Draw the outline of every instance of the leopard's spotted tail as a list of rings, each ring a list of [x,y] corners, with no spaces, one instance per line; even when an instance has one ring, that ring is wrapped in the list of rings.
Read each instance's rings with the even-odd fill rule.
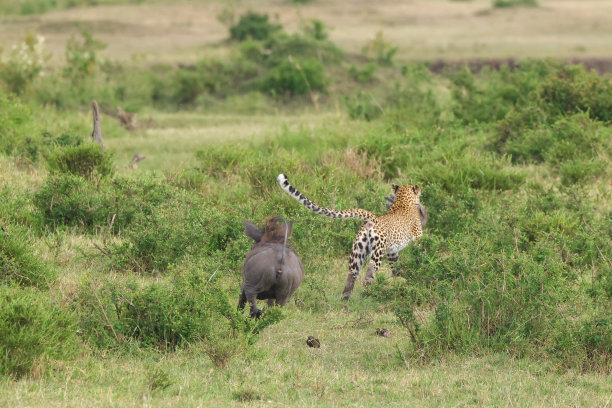
[[[346,219],[350,219],[373,220],[376,216],[372,213],[366,210],[360,209],[335,210],[319,206],[304,196],[303,194],[290,184],[287,178],[284,174],[280,174],[276,177],[283,190],[307,208],[317,214],[332,218]]]

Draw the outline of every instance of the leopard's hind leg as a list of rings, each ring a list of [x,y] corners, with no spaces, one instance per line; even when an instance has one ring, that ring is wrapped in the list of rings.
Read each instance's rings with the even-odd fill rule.
[[[379,241],[379,236],[373,231],[373,222],[369,221],[362,226],[354,241],[349,263],[349,271],[342,297],[345,300],[349,299],[354,288],[354,285],[363,266],[373,249],[375,244]]]
[[[387,252],[387,257],[392,274],[392,276],[398,276],[400,271],[399,271],[397,263],[399,258],[399,252],[389,252],[388,254]]]

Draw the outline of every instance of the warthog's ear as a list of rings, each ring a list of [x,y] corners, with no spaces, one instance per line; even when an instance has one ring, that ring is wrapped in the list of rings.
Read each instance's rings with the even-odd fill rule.
[[[245,232],[248,237],[252,238],[255,242],[256,243],[260,241],[264,233],[265,232],[261,230],[256,226],[252,223],[248,221],[245,221],[244,224],[245,228]]]
[[[287,237],[290,237],[292,232],[292,229],[293,221],[287,221]]]

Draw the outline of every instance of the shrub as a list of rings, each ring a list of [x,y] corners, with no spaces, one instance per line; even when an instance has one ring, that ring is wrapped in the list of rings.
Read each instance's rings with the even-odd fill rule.
[[[518,132],[504,133],[495,142],[498,151],[505,154],[509,154],[513,162],[526,163],[539,163],[546,162],[552,164],[560,173],[563,184],[573,184],[591,178],[605,174],[606,166],[605,156],[610,157],[612,153],[607,141],[611,136],[610,130],[600,123],[589,118],[588,113],[580,113],[569,116],[561,116],[549,126],[540,126],[533,129],[524,129]]]
[[[66,173],[75,175],[90,179],[111,177],[114,172],[113,156],[110,152],[102,149],[99,145],[92,143],[87,143],[63,148],[59,148],[53,151],[48,155],[47,160],[48,166],[51,173]]]
[[[36,36],[32,33],[28,33],[22,43],[14,46],[9,56],[0,60],[0,77],[4,82],[8,90],[16,94],[22,94],[33,84],[34,80],[42,74],[45,63],[49,56],[45,53],[45,38],[41,36]]]
[[[309,60],[316,59],[325,64],[336,64],[342,61],[344,57],[344,53],[334,44],[328,40],[320,40],[310,34],[303,35],[297,34],[288,34],[284,32],[277,32],[265,41],[246,41],[242,44],[241,49],[242,55],[249,60],[262,64],[269,68],[274,68],[287,61],[289,57],[301,60]]]
[[[230,37],[235,40],[243,41],[249,38],[257,40],[264,40],[269,38],[272,33],[281,29],[280,25],[271,24],[269,21],[269,16],[265,14],[261,14],[250,12],[240,17],[238,23],[230,28]]]
[[[606,259],[609,249],[602,250],[606,236],[603,230],[583,231],[578,227],[583,216],[590,225],[601,225],[593,214],[587,215],[588,203],[576,208],[551,192],[536,194],[534,190],[527,201],[510,196],[479,203],[480,208],[477,215],[461,228],[446,232],[438,218],[447,216],[430,196],[425,197],[431,217],[427,235],[422,238],[418,246],[410,246],[402,259],[404,281],[389,281],[377,279],[373,288],[365,293],[384,302],[390,302],[401,323],[411,331],[411,353],[418,359],[432,359],[448,351],[471,353],[490,350],[507,351],[514,355],[537,354],[560,358],[559,363],[566,367],[583,367],[585,356],[588,369],[610,368],[609,325],[597,310],[604,310],[610,299],[603,290],[589,295],[590,286],[603,289],[606,280],[582,283],[581,271],[601,271],[609,269]],[[580,358],[565,359],[563,350],[579,349]],[[587,248],[600,248],[604,253],[600,255]],[[431,185],[424,192],[432,192]]]
[[[383,108],[377,103],[372,96],[362,92],[358,92],[354,97],[345,97],[345,102],[349,115],[353,119],[363,119],[367,121],[371,121],[381,116],[384,112]]]
[[[612,83],[606,78],[600,76],[594,71],[587,72],[581,64],[572,66],[563,66],[550,76],[542,83],[540,93],[543,104],[552,115],[563,115],[581,112],[586,112],[591,118],[606,122],[612,121]]]
[[[307,35],[315,39],[320,41],[327,40],[328,38],[327,26],[320,20],[314,19],[309,20],[310,25],[305,25],[302,29],[305,35]]]
[[[241,223],[229,212],[214,208],[208,208],[205,203],[188,195],[180,195],[158,205],[148,214],[141,213],[134,218],[129,230],[124,231],[124,241],[111,249],[112,257],[116,268],[126,268],[145,273],[165,272],[170,265],[177,264],[186,257],[198,258],[224,251],[232,240],[242,236],[243,228]],[[230,257],[229,262],[235,259]]]
[[[51,359],[66,359],[72,357],[77,350],[76,335],[76,323],[74,315],[52,303],[47,296],[32,288],[17,288],[0,285],[0,373],[13,377],[21,377],[44,369],[45,361]]]
[[[166,201],[176,194],[176,190],[156,179],[143,177],[137,180],[122,178],[96,183],[78,176],[60,173],[49,177],[34,195],[34,203],[42,217],[44,223],[52,227],[65,226],[79,227],[88,232],[93,232],[102,229],[116,233],[129,226],[137,215],[147,216],[151,214],[157,206]]]
[[[520,6],[537,7],[538,5],[538,0],[493,0],[493,7],[498,8],[504,8]]]
[[[99,60],[98,62],[97,52],[106,48],[106,44],[93,38],[93,35],[84,27],[77,23],[76,27],[82,37],[80,41],[74,37],[69,38],[66,47],[66,65],[64,68],[64,76],[77,83],[95,77],[98,71]]]
[[[399,47],[391,45],[393,44],[385,38],[382,31],[378,31],[373,39],[368,42],[362,49],[363,54],[367,56],[371,55],[377,63],[383,66],[392,66],[394,63],[394,58],[399,49]]]
[[[349,69],[349,74],[356,82],[361,83],[370,83],[374,81],[374,75],[379,65],[374,62],[370,62],[362,68],[359,68],[352,64]]]
[[[34,286],[42,288],[47,288],[54,280],[57,274],[55,270],[48,265],[38,256],[34,253],[31,247],[31,241],[25,232],[19,229],[11,228],[11,232],[7,231],[0,223],[0,277],[2,282],[13,282],[23,286]]]
[[[142,284],[131,282],[125,284],[109,281],[103,283],[87,284],[82,287],[74,305],[79,314],[81,330],[86,341],[98,348],[116,347],[128,342],[164,351],[169,351],[188,345],[202,347],[216,365],[223,366],[235,355],[240,353],[256,341],[258,331],[280,320],[279,310],[274,310],[258,322],[248,318],[246,314],[236,310],[235,304],[220,287],[210,270],[211,265],[203,265],[206,272],[192,268],[183,270],[173,269],[171,277],[154,283]]]
[[[0,91],[0,151],[5,154],[25,153],[34,160],[37,156],[37,150],[32,145],[29,138],[34,129],[32,113],[30,107],[22,103],[17,99]]]
[[[526,60],[521,62],[520,66],[512,70],[506,64],[496,71],[486,67],[478,74],[472,74],[468,67],[463,70],[449,74],[450,79],[453,83],[451,94],[453,101],[453,113],[456,118],[463,123],[490,123],[498,121],[505,117],[515,106],[528,107],[533,106],[533,101],[537,99],[537,91],[543,82],[556,68],[559,64],[549,61]]]
[[[316,59],[300,60],[288,59],[272,69],[270,71],[267,77],[263,79],[260,89],[263,91],[279,95],[287,93],[293,95],[305,94],[314,91],[326,91],[329,81],[325,73],[325,67]]]

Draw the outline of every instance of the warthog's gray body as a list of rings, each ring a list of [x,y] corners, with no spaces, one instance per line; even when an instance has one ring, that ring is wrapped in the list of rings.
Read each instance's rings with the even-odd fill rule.
[[[244,223],[246,235],[254,239],[255,243],[247,255],[242,269],[243,281],[238,307],[243,309],[247,300],[250,304],[250,313],[252,317],[259,317],[262,312],[256,307],[256,299],[268,300],[268,307],[275,303],[283,307],[300,285],[303,279],[303,267],[300,259],[294,250],[286,246],[286,241],[291,233],[292,222],[288,222],[275,218],[268,221],[263,231],[248,221]]]

